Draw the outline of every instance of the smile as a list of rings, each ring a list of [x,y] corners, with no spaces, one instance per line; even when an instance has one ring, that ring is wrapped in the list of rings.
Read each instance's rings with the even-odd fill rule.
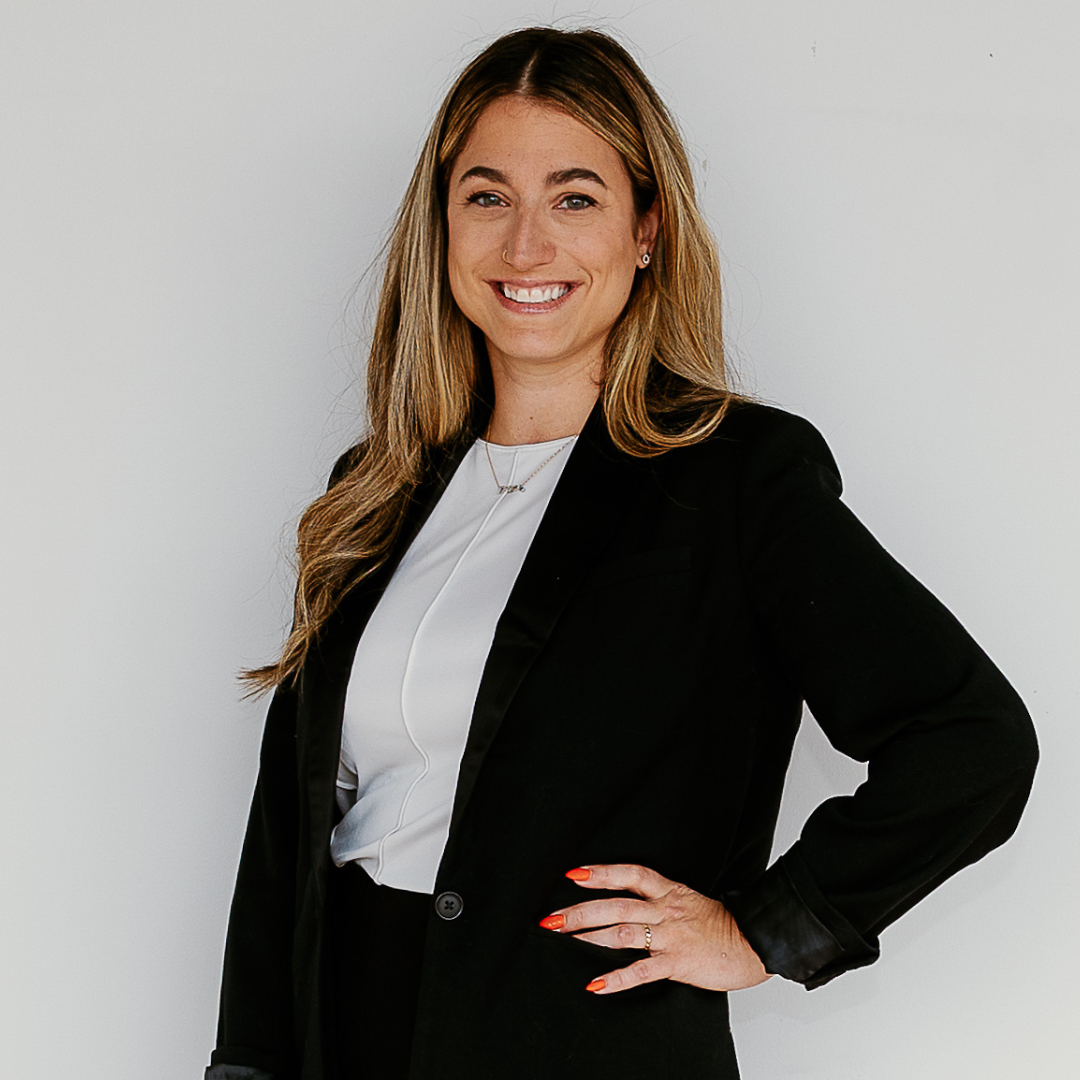
[[[523,284],[513,284],[502,281],[492,281],[490,284],[496,296],[504,308],[521,313],[540,314],[558,309],[576,289],[576,285],[565,282],[551,282],[534,286]]]
[[[524,288],[518,289],[502,282],[501,289],[504,296],[518,303],[525,303],[536,304],[559,299],[570,291],[570,286],[566,284],[553,285],[540,288]]]

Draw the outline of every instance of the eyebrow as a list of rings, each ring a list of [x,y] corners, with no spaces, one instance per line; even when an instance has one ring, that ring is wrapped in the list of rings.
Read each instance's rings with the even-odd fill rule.
[[[597,173],[589,169],[578,167],[550,172],[547,178],[547,186],[559,186],[574,181],[590,181],[606,189],[607,185]],[[510,182],[504,173],[496,169],[484,166],[474,166],[465,172],[459,180],[459,184],[471,178],[477,177],[510,186]]]

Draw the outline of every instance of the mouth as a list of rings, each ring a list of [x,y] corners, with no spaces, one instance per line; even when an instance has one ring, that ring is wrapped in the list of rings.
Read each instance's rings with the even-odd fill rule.
[[[534,286],[513,284],[503,281],[491,281],[490,285],[498,298],[507,309],[520,312],[541,313],[557,309],[575,291],[577,286],[568,282],[552,282]]]

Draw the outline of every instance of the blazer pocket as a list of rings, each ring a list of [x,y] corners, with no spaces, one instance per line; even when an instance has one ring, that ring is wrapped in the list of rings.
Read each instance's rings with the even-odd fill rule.
[[[673,547],[636,552],[596,565],[581,584],[581,592],[626,581],[648,577],[689,572],[692,568],[692,549],[688,544]]]

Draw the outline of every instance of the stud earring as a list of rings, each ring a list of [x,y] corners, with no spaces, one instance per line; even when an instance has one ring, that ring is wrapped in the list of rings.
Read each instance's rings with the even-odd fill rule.
[[[641,256],[641,262],[643,267],[647,267],[650,263],[651,259],[650,253],[646,251]]]

